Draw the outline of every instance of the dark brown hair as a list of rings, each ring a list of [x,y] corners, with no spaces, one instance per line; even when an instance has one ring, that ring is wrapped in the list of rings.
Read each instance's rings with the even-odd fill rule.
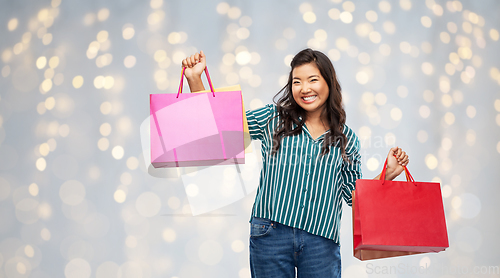
[[[330,130],[325,136],[321,154],[324,155],[328,153],[330,146],[334,146],[338,144],[341,150],[342,157],[344,161],[349,162],[345,150],[347,142],[347,138],[343,131],[346,119],[345,111],[343,107],[342,100],[341,87],[337,79],[334,67],[328,57],[321,52],[307,48],[297,53],[291,62],[291,68],[287,84],[275,95],[273,99],[276,103],[279,120],[273,135],[273,143],[272,154],[276,153],[280,147],[282,137],[300,134],[306,119],[306,111],[296,103],[292,94],[293,70],[299,66],[310,63],[314,63],[325,80],[329,88],[329,96],[325,103],[325,108],[322,113],[321,118],[327,120]],[[293,124],[297,125],[293,130]],[[279,101],[275,101],[279,96]]]

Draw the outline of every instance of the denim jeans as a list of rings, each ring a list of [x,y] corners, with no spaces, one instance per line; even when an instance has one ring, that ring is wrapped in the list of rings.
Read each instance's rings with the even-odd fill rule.
[[[251,277],[256,278],[326,278],[341,277],[341,266],[340,247],[332,240],[312,234],[300,229],[290,227],[267,219],[261,218],[253,217],[250,226],[250,261]]]

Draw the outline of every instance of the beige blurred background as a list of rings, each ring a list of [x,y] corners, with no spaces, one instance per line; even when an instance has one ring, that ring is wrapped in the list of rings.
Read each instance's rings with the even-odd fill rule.
[[[254,109],[269,103],[286,81],[290,61],[294,54],[306,47],[324,51],[332,60],[342,85],[348,125],[356,132],[362,143],[364,178],[374,178],[380,171],[389,148],[396,145],[406,150],[411,158],[409,169],[416,180],[441,182],[451,248],[444,252],[366,262],[352,258],[351,208],[344,206],[341,240],[344,277],[499,277],[500,256],[499,223],[497,219],[500,158],[500,108],[499,1],[474,1],[395,0],[387,1],[192,1],[131,1],[0,0],[0,277],[96,277],[100,278],[121,277],[250,277],[248,254],[249,221],[259,167],[254,158],[248,169],[204,169],[147,171],[147,146],[142,146],[140,126],[149,115],[149,93],[176,93],[180,78],[180,60],[202,49],[215,87],[241,84],[246,108]],[[220,192],[218,200],[210,197],[215,192]],[[202,208],[201,199],[212,203]]]

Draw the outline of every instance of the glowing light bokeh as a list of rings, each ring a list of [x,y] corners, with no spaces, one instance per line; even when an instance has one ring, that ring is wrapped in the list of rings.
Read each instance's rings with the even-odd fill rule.
[[[53,0],[44,2],[28,1],[25,6],[5,5],[0,55],[0,277],[82,277],[249,277],[248,252],[248,220],[259,176],[259,148],[238,168],[151,169],[138,135],[140,123],[150,114],[147,105],[149,93],[174,93],[178,90],[181,60],[201,49],[205,52],[214,87],[241,84],[246,109],[257,109],[272,101],[272,96],[286,84],[291,60],[299,50],[309,47],[323,51],[332,61],[341,84],[348,124],[360,138],[364,178],[372,178],[378,174],[390,147],[401,146],[411,157],[409,168],[416,180],[441,182],[451,246],[444,254],[403,257],[383,262],[429,267],[488,265],[498,261],[498,254],[488,247],[499,243],[494,238],[500,227],[495,218],[500,145],[500,75],[498,3],[480,5],[467,1],[416,1],[406,0],[356,1],[336,0],[326,1],[248,2],[202,1],[195,6],[185,1],[102,1],[98,6],[82,1],[77,8],[66,1]],[[351,209],[345,207],[342,226],[343,277],[368,277],[365,264],[351,258]]]

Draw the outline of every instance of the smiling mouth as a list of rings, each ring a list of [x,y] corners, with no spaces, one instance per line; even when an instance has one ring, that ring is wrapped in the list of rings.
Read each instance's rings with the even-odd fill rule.
[[[315,95],[312,96],[302,97],[303,100],[307,102],[309,102],[315,100],[317,96]]]

